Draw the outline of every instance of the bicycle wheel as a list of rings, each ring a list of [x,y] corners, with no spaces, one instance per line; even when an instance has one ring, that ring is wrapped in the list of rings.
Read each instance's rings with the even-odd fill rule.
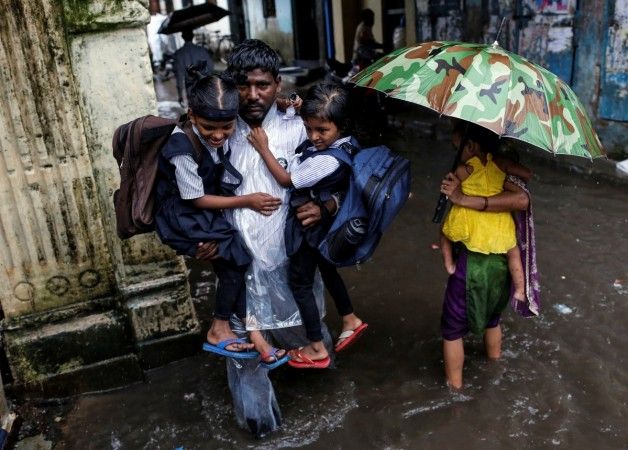
[[[220,41],[218,47],[217,52],[219,60],[223,63],[226,64],[230,54],[233,50],[235,46],[234,42],[232,41],[230,37],[223,37]]]

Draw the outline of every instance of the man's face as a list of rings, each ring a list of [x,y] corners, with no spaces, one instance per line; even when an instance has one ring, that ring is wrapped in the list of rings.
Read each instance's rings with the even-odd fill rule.
[[[274,78],[270,72],[265,72],[260,69],[256,69],[247,73],[246,81],[238,84],[239,96],[240,96],[239,115],[248,123],[258,124],[262,122],[269,110],[275,102],[277,94],[280,88],[280,77]]]

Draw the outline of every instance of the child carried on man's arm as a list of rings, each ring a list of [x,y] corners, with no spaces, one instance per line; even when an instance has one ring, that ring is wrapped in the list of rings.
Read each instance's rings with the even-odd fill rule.
[[[323,203],[335,194],[347,191],[351,171],[351,167],[324,151],[330,148],[345,148],[349,152],[359,148],[357,142],[348,134],[349,116],[348,93],[340,87],[330,84],[319,84],[310,88],[299,112],[304,121],[308,138],[298,149],[302,151],[299,157],[295,158],[289,172],[282,167],[269,149],[267,136],[262,128],[252,128],[249,140],[261,156],[272,175],[282,186],[294,188],[291,197],[291,210],[286,222],[286,250],[290,259],[289,274],[290,286],[301,315],[310,344],[302,348],[290,352],[290,366],[301,368],[327,368],[331,360],[322,341],[320,313],[314,299],[313,286],[316,268],[320,270],[325,286],[331,293],[337,309],[343,320],[343,330],[335,347],[336,351],[340,351],[355,340],[368,327],[355,314],[345,286],[335,266],[324,259],[317,247],[326,236],[334,220],[324,208],[320,208],[323,216],[317,225],[305,228],[296,217],[295,209],[300,206],[299,199]]]
[[[155,216],[156,230],[162,242],[175,249],[177,253],[195,257],[202,245],[212,242],[217,246],[217,254],[211,261],[218,280],[214,317],[203,349],[222,355],[238,359],[252,359],[261,356],[261,364],[269,369],[287,361],[284,350],[275,349],[266,342],[259,331],[250,331],[251,344],[237,337],[230,327],[229,320],[234,313],[244,321],[246,313],[245,273],[252,259],[238,232],[224,218],[221,210],[233,208],[251,208],[263,215],[271,215],[282,201],[263,192],[240,196],[224,196],[230,189],[221,183],[224,170],[236,170],[228,163],[228,155],[223,154],[223,145],[234,130],[239,104],[239,94],[235,83],[226,76],[206,73],[205,66],[201,63],[188,68],[188,119],[175,128],[170,138],[161,150],[156,194],[157,210]],[[237,172],[233,176],[242,180]]]

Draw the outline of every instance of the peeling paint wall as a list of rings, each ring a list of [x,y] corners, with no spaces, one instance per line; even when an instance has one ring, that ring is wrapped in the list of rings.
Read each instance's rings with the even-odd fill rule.
[[[614,10],[609,11],[609,23],[606,44],[605,60],[602,67],[599,112],[600,117],[613,120],[628,121],[628,0],[617,0],[614,4]]]
[[[572,80],[573,57],[574,47],[573,35],[574,16],[576,9],[575,0],[515,0],[514,33],[515,38],[512,50],[545,67],[557,75],[564,81],[570,84]]]
[[[607,150],[628,157],[628,149],[625,140],[628,124],[628,0],[429,0],[413,0],[416,11],[416,29],[417,41],[444,40],[457,40],[489,43],[494,40],[503,18],[507,19],[498,41],[503,48],[517,53],[547,68],[573,87],[587,110]]]

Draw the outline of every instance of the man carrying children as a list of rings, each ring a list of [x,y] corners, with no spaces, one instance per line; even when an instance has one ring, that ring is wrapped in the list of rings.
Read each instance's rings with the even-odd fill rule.
[[[231,53],[227,71],[234,77],[240,93],[239,115],[234,133],[229,139],[229,162],[242,176],[242,182],[236,190],[237,195],[261,191],[281,199],[283,203],[272,215],[266,216],[247,209],[234,210],[226,213],[226,217],[240,232],[253,257],[253,262],[247,274],[247,324],[236,322],[232,323],[235,333],[245,336],[245,328],[266,330],[277,344],[285,349],[297,348],[308,343],[288,282],[288,259],[286,255],[284,240],[285,223],[288,211],[288,192],[276,182],[247,138],[253,127],[262,127],[267,134],[270,148],[279,162],[287,167],[298,145],[307,138],[301,118],[297,116],[290,118],[277,110],[276,102],[281,80],[279,74],[280,60],[276,52],[259,40],[246,40]],[[281,423],[279,408],[267,370],[258,367],[257,361],[227,360],[228,379],[238,422],[259,436],[276,429]],[[321,218],[320,206],[310,202],[299,208],[297,215],[304,225],[315,223]],[[320,282],[314,286],[319,310],[324,311],[323,289]],[[325,344],[331,348],[331,338],[325,325],[321,324]],[[229,171],[225,171],[224,183],[235,183]],[[203,257],[202,249],[197,256]]]

